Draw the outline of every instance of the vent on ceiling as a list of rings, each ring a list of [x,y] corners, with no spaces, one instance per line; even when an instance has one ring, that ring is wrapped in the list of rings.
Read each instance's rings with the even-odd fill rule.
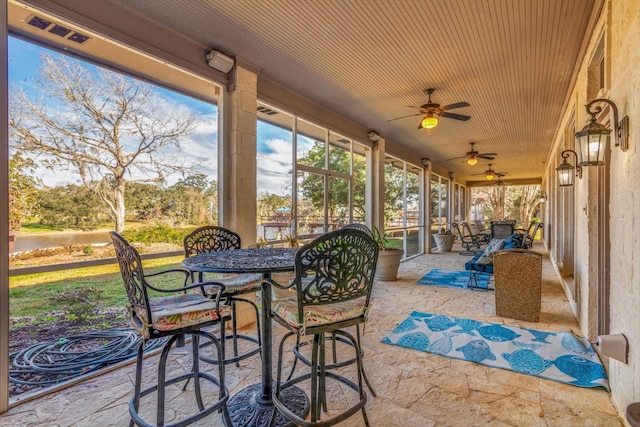
[[[81,44],[90,39],[90,37],[58,24],[46,19],[33,15],[31,15],[27,18],[26,23],[41,30],[46,30],[51,33],[71,41]]]
[[[274,115],[278,114],[277,111],[261,106],[258,106],[257,109],[258,112],[268,115]]]

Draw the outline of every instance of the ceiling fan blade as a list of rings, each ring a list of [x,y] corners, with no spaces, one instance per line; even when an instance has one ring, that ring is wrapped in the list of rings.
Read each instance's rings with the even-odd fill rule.
[[[453,158],[447,159],[444,161],[450,161],[452,160],[463,159],[467,157],[465,154],[465,156],[461,156]]]
[[[410,117],[419,116],[424,114],[420,113],[415,113],[417,114],[413,114],[396,118],[388,120],[388,122],[389,122],[393,121]]]
[[[459,102],[457,103],[451,104],[439,107],[443,111],[459,108],[470,106],[470,104],[466,102]]]
[[[493,160],[496,158],[488,155],[483,154],[481,155],[477,155],[476,158],[482,159]]]
[[[481,153],[477,155],[481,156],[496,156],[499,154],[497,153]]]
[[[443,112],[441,115],[441,117],[445,117],[463,121],[466,121],[470,119],[470,116],[462,115],[453,113]]]

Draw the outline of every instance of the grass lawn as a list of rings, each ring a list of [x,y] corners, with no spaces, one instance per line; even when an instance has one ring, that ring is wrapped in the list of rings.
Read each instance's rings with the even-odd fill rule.
[[[121,276],[117,265],[108,265],[71,270],[12,277],[9,284],[10,310],[10,317],[35,316],[46,316],[46,314],[55,310],[68,310],[68,308],[57,302],[53,298],[56,294],[85,287],[94,287],[101,291],[99,302],[99,308],[126,307],[127,300]],[[146,274],[153,273],[171,268],[179,268],[183,256],[143,261]],[[158,287],[181,287],[183,276],[178,274],[169,274],[150,278],[149,282]]]

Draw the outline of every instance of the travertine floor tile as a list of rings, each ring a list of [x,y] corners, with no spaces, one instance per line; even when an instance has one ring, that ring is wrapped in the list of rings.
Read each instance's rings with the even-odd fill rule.
[[[453,253],[425,255],[403,262],[397,282],[376,282],[368,323],[362,336],[366,372],[378,396],[374,399],[369,393],[366,407],[371,426],[412,426],[421,427],[444,426],[622,426],[606,390],[580,388],[514,372],[384,344],[380,340],[414,310],[544,330],[578,332],[577,325],[546,254],[543,266],[543,299],[540,323],[523,322],[495,316],[494,293],[415,285],[416,281],[433,268],[461,270],[468,257]],[[80,384],[17,406],[0,416],[0,426],[128,426],[128,402],[133,392],[133,381],[135,366],[131,365]],[[226,366],[227,386],[231,395],[249,385],[259,382],[261,377],[261,361],[258,355],[242,362],[240,367]],[[192,383],[184,393],[177,385],[168,388],[166,419],[180,418],[194,404]],[[330,415],[356,401],[359,396],[342,384],[328,389]],[[170,362],[170,371],[183,372],[190,367],[190,346],[184,346]],[[157,357],[152,357],[145,361],[145,385],[155,382]],[[220,414],[215,413],[193,425],[222,427]],[[155,420],[155,403],[151,397],[143,402],[143,412]],[[363,427],[362,415],[357,413],[341,425]],[[278,343],[285,329],[274,324],[274,345]],[[339,358],[353,358],[352,349],[339,347]],[[350,378],[355,376],[354,366],[339,370]],[[207,390],[206,401],[216,398],[212,390]],[[292,358],[288,353],[284,366],[290,366]],[[298,363],[297,373],[309,369]],[[250,326],[243,333],[254,334],[254,329]],[[308,393],[310,386],[304,384],[300,387]]]

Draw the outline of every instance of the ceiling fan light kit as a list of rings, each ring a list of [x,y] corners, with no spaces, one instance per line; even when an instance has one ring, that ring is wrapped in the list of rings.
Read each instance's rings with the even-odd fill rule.
[[[471,150],[467,152],[464,156],[454,157],[456,158],[447,159],[447,161],[461,159],[466,159],[467,164],[474,166],[473,165],[477,164],[479,159],[493,160],[498,153],[480,153],[474,149],[475,142],[470,142]]]
[[[448,110],[470,106],[467,102],[462,102],[441,106],[440,104],[432,102],[431,95],[435,90],[433,87],[425,90],[428,95],[428,102],[420,106],[410,106],[407,108],[414,108],[418,110],[418,113],[400,117],[389,120],[392,121],[410,117],[423,116],[417,129],[425,129],[430,130],[437,126],[439,117],[451,118],[456,120],[465,121],[469,120],[470,116],[452,113],[447,112]]]
[[[423,118],[420,124],[420,128],[428,129],[432,129],[437,126],[438,122],[437,118],[432,116],[428,116]]]

